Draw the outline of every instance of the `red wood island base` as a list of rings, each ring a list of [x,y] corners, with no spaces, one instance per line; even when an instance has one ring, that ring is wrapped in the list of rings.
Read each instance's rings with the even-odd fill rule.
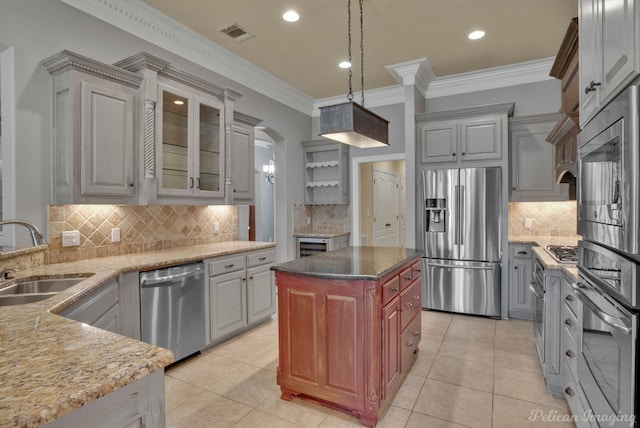
[[[380,410],[399,388],[415,361],[421,336],[421,252],[409,249],[373,247],[351,247],[274,266],[278,294],[279,362],[276,379],[282,390],[282,399],[289,400],[297,396],[352,414],[366,426],[376,426]]]

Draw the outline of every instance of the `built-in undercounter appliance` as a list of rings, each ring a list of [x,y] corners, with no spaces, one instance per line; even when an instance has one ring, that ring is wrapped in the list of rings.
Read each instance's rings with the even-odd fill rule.
[[[638,330],[640,317],[640,285],[639,280],[640,266],[639,262],[602,246],[588,241],[579,241],[578,282],[572,286],[582,306],[582,316],[579,320],[578,350],[578,381],[591,408],[593,419],[601,421],[601,426],[627,427],[637,426],[636,417],[638,411],[639,389],[639,378]]]
[[[171,350],[174,354],[175,362],[204,349],[206,345],[205,280],[204,263],[198,262],[174,267],[170,267],[147,272],[140,272],[140,295],[141,337],[142,341]]]
[[[630,86],[625,90],[592,119],[578,135],[578,232],[585,240],[595,242],[629,254],[640,255],[640,86]]]
[[[424,308],[431,309],[496,317],[500,316],[501,304],[501,242],[502,209],[501,196],[501,167],[427,170],[422,172],[423,184],[425,248],[423,284]]]

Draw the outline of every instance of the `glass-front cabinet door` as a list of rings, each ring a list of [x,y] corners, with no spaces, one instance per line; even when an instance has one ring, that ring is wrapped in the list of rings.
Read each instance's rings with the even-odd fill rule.
[[[223,104],[212,98],[194,94],[159,83],[159,103],[162,107],[158,115],[159,128],[157,158],[158,166],[158,195],[169,196],[223,197],[223,188],[221,184],[224,168],[222,152],[223,128],[220,123],[223,116]]]

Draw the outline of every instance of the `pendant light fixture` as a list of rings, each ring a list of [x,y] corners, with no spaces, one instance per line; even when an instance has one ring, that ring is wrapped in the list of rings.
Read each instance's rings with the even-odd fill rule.
[[[349,92],[347,96],[347,102],[335,105],[320,107],[320,136],[361,148],[378,147],[388,146],[388,121],[372,112],[364,107],[364,53],[363,30],[363,0],[359,0],[360,14],[361,91],[362,95],[361,105],[353,102],[352,77],[352,69],[349,67]],[[351,0],[348,0],[348,49],[349,63],[352,59],[351,48]]]

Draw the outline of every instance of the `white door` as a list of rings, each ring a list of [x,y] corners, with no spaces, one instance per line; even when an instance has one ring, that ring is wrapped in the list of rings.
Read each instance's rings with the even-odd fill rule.
[[[398,176],[390,172],[373,168],[373,246],[400,246],[399,235],[399,195],[400,193]]]

